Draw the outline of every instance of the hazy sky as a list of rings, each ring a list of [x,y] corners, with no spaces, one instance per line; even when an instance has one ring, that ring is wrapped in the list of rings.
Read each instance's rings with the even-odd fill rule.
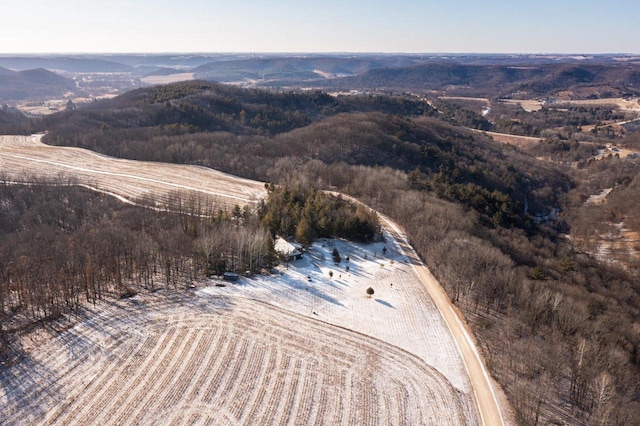
[[[0,53],[87,52],[477,52],[548,53],[640,53],[640,1],[635,0],[354,0],[89,0],[2,0],[0,32]]]

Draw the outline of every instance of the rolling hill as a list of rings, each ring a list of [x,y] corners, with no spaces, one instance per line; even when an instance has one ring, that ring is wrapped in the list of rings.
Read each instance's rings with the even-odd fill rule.
[[[76,57],[51,55],[49,56],[0,56],[0,66],[17,70],[26,70],[38,68],[44,68],[50,70],[58,70],[73,73],[108,72],[131,72],[133,67],[120,63],[100,58],[81,56]]]
[[[415,63],[412,59],[403,57],[391,58],[359,57],[318,57],[313,56],[309,57],[264,57],[248,59],[211,62],[197,67],[192,70],[198,78],[223,82],[234,82],[248,80],[257,80],[262,85],[274,85],[301,84],[311,81],[329,79],[344,76],[351,76],[360,74],[372,69],[388,66],[400,66]]]
[[[0,67],[0,102],[12,101],[33,98],[47,98],[53,96],[59,96],[71,90],[74,90],[76,86],[74,81],[42,68],[19,71],[14,71]]]
[[[576,171],[508,145],[499,145],[485,135],[442,121],[443,115],[417,96],[330,96],[325,93],[252,90],[198,81],[135,90],[119,97],[41,119],[36,126],[47,131],[46,143],[82,147],[123,158],[199,165],[293,187],[309,186],[340,191],[359,199],[398,222],[406,230],[412,244],[474,329],[489,369],[505,389],[521,424],[583,424],[595,419],[604,424],[636,424],[640,343],[640,292],[636,273],[601,261],[579,248],[578,238],[593,238],[603,228],[585,227],[582,235],[573,234],[580,221],[562,210],[583,202],[582,194],[571,191],[578,180],[588,181],[593,172],[605,167],[619,167],[618,179],[602,179],[607,185],[618,188],[631,182],[633,159],[612,158]],[[568,96],[597,96],[607,90],[627,91],[636,80],[634,65],[599,67],[592,64],[472,65],[441,64],[372,71],[357,77],[331,80],[352,88],[358,78],[369,85],[371,75],[380,75],[376,83],[407,88],[430,81],[434,90],[458,90],[462,93],[519,93],[522,97],[563,92]],[[624,210],[613,211],[603,220],[616,221]],[[579,134],[576,145],[591,135]]]
[[[85,108],[53,115],[44,119],[43,128],[47,129],[46,143],[83,147],[109,155],[138,160],[172,162],[203,165],[250,178],[267,181],[272,179],[278,162],[286,158],[302,162],[316,160],[326,164],[342,163],[372,167],[391,167],[413,175],[415,187],[429,187],[444,197],[478,210],[486,220],[508,223],[527,221],[524,205],[528,204],[528,212],[544,214],[557,202],[557,193],[543,188],[568,188],[572,185],[566,177],[544,164],[531,165],[529,157],[514,150],[507,151],[484,136],[437,120],[437,112],[417,98],[370,96],[333,97],[320,93],[274,93],[196,81],[136,90],[114,99],[95,103]]]
[[[640,93],[636,87],[640,80],[640,67],[636,64],[590,64],[548,63],[519,66],[504,64],[478,65],[445,61],[404,67],[373,69],[359,75],[332,80],[324,83],[325,87],[340,88],[405,90],[442,92],[451,95],[466,96],[499,97],[540,98],[558,96],[561,92],[577,98],[589,96],[600,97],[614,97]]]

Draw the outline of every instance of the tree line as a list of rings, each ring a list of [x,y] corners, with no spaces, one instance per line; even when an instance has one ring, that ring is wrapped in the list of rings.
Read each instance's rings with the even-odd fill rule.
[[[303,244],[311,244],[314,238],[334,236],[369,241],[380,233],[376,214],[352,206],[344,201],[307,188],[280,188],[270,184],[270,195],[257,209],[237,206],[229,211],[218,208],[207,200],[191,194],[175,192],[160,200],[149,197],[136,201],[137,205],[124,204],[112,197],[78,186],[74,180],[60,177],[55,180],[31,180],[28,184],[0,184],[0,334],[16,331],[32,322],[53,319],[87,302],[94,303],[106,297],[130,296],[141,290],[182,289],[209,275],[221,275],[227,271],[254,274],[272,266],[278,260],[273,245],[275,235],[296,235]]]
[[[255,214],[248,209],[235,209],[230,212],[213,209],[214,215],[204,215],[202,210],[184,208],[182,212],[153,210],[148,208],[124,204],[110,197],[76,186],[72,183],[42,182],[25,185],[0,185],[0,331],[5,332],[18,329],[30,322],[54,318],[87,302],[94,303],[108,296],[128,295],[142,288],[151,291],[161,288],[183,288],[209,274],[220,274],[228,270],[253,273],[271,265],[274,259],[272,239]],[[189,196],[176,193],[172,197],[176,204],[180,199],[183,206],[197,206]]]
[[[565,219],[523,227],[485,222],[482,213],[439,197],[436,192],[413,188],[407,174],[391,168],[315,162],[282,162],[276,180],[288,181],[299,180],[319,186],[337,182],[339,188],[391,217],[404,227],[411,243],[425,261],[452,300],[463,312],[473,329],[492,375],[501,383],[515,411],[519,423],[530,425],[558,422],[600,424],[634,424],[640,405],[637,396],[640,391],[636,378],[640,372],[640,309],[640,288],[634,275],[615,265],[607,265],[574,247],[573,242],[561,236],[574,222],[570,214]]]

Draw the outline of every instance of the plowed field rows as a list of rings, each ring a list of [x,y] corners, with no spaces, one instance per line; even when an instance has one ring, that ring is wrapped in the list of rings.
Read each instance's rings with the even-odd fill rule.
[[[152,196],[162,204],[170,193],[196,193],[209,199],[221,207],[232,207],[237,204],[241,206],[254,203],[266,195],[265,189],[262,183],[236,177],[204,167],[145,162],[117,159],[97,154],[87,150],[76,148],[47,146],[40,142],[41,135],[34,136],[0,136],[0,178],[28,181],[34,177],[45,178],[56,178],[62,176],[72,176],[84,184],[89,185],[99,190],[124,197],[131,200],[144,199]]]
[[[459,394],[442,375],[418,358],[394,346],[373,338],[245,298],[216,298],[200,299],[155,295],[96,307],[76,318],[54,339],[41,335],[32,336],[32,341],[25,342],[25,358],[14,368],[0,369],[1,424],[227,424],[260,425],[311,424],[383,425],[420,424],[447,425],[469,424],[463,417]]]
[[[474,425],[480,423],[468,375],[455,339],[403,250],[390,235],[385,243],[360,245],[339,241],[325,241],[309,249],[302,260],[279,266],[276,274],[256,277],[223,287],[208,285],[189,296],[147,294],[127,300],[104,302],[53,324],[54,330],[30,332],[19,340],[21,346],[0,362],[0,425],[83,424],[356,425]],[[113,159],[80,149],[44,146],[38,137],[0,136],[0,180],[28,181],[34,177],[73,177],[78,183],[135,202],[149,196],[168,204],[173,192],[205,195],[221,206],[252,204],[266,195],[264,185],[203,168]],[[349,269],[333,263],[330,252],[334,246],[350,258]],[[375,295],[367,298],[365,289],[375,286]]]

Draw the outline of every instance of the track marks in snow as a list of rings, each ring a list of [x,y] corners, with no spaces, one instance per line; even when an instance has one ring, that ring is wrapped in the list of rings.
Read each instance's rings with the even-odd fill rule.
[[[19,398],[0,394],[9,407],[0,414],[0,424],[14,424],[24,421],[41,424],[231,424],[274,425],[297,424],[465,424],[457,392],[441,374],[416,357],[387,343],[262,303],[238,298],[232,308],[216,307],[214,299],[205,310],[187,299],[175,302],[159,297],[148,303],[151,309],[131,309],[126,300],[97,309],[92,320],[80,321],[57,338],[47,340],[39,359],[33,359],[33,366],[46,365],[65,372],[55,377],[41,376],[36,384],[41,390],[56,385],[57,394],[34,393],[31,400],[26,393]],[[86,343],[73,353],[60,348],[81,334]],[[49,408],[43,413],[30,410],[41,403]],[[12,371],[0,370],[1,378]]]
[[[4,177],[17,180],[27,179],[34,176],[52,178],[62,175],[75,177],[81,183],[100,190],[132,201],[152,195],[159,200],[165,200],[167,195],[173,192],[194,193],[211,199],[221,206],[232,207],[236,204],[240,205],[253,204],[265,196],[266,192],[263,183],[240,178],[203,167],[116,159],[79,148],[49,146],[40,143],[41,135],[33,136],[0,136],[0,160]]]

